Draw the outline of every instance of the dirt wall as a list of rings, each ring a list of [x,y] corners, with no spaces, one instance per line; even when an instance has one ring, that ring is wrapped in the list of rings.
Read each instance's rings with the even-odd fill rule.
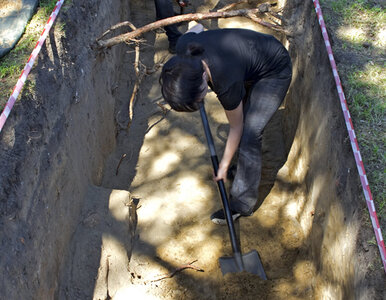
[[[286,99],[284,124],[287,148],[289,152],[287,163],[278,175],[285,182],[284,187],[289,184],[296,187],[290,194],[295,204],[294,215],[299,221],[305,234],[305,242],[302,248],[313,262],[315,269],[314,287],[316,299],[328,297],[335,299],[375,299],[378,287],[371,278],[365,283],[368,262],[373,260],[377,250],[367,253],[359,243],[359,230],[367,216],[359,180],[334,80],[312,1],[287,1],[286,14],[290,22],[287,27],[291,33],[288,37],[290,51],[294,67],[294,75],[291,88]],[[366,224],[361,231],[366,231]]]
[[[15,106],[2,133],[0,157],[0,228],[0,250],[2,254],[0,260],[2,299],[52,299],[57,288],[59,272],[64,257],[67,252],[70,239],[78,222],[82,202],[90,184],[98,184],[101,179],[104,158],[115,146],[114,94],[121,65],[123,47],[117,47],[97,55],[90,47],[96,37],[112,25],[126,19],[129,14],[129,1],[74,1],[64,4],[55,25],[43,47],[36,65],[31,74],[20,100]]]

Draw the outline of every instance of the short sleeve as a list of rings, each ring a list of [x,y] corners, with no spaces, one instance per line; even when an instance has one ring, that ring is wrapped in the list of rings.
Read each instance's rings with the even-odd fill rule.
[[[180,55],[182,55],[186,53],[187,45],[194,40],[197,35],[198,34],[191,32],[190,32],[183,34],[178,40],[176,46],[176,53]]]
[[[221,92],[217,94],[217,96],[220,102],[225,110],[232,110],[237,108],[241,101],[244,97],[246,93],[243,81],[239,81],[230,86],[225,92]]]

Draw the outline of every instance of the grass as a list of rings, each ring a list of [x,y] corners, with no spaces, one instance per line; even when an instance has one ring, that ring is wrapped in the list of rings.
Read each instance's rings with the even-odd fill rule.
[[[26,28],[25,32],[13,50],[5,56],[0,59],[0,89],[2,93],[0,101],[0,110],[2,111],[6,102],[7,102],[18,79],[30,55],[36,44],[45,25],[57,2],[56,0],[41,0],[39,4],[36,12],[28,24]]]
[[[321,0],[321,5],[324,13],[329,34],[333,41],[333,48],[336,57],[339,74],[341,78],[358,141],[365,167],[369,183],[375,203],[383,234],[385,234],[386,226],[386,151],[385,116],[386,82],[385,54],[386,40],[386,9],[380,5],[380,1],[362,0]]]

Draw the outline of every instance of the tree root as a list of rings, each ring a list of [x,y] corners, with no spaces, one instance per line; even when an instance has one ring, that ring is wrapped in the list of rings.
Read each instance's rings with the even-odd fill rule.
[[[191,269],[195,270],[199,272],[204,272],[204,270],[193,265],[191,265],[197,261],[198,260],[195,260],[187,264],[182,265],[176,269],[172,272],[165,275],[162,275],[158,278],[151,280],[147,281],[148,283],[155,282],[159,281],[164,279],[171,278],[177,273],[182,271],[186,269]]]

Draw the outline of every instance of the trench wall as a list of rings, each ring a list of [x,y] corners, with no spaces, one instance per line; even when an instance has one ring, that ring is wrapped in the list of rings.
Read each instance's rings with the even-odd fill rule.
[[[294,204],[292,214],[301,224],[304,234],[303,249],[313,263],[314,275],[315,298],[349,299],[360,297],[370,292],[362,286],[366,267],[359,259],[357,244],[358,233],[364,201],[361,191],[359,179],[340,105],[333,76],[312,1],[297,1],[287,1],[285,6],[288,29],[291,33],[288,37],[290,54],[292,58],[294,71],[292,84],[286,99],[285,108],[284,129],[288,154],[287,162],[278,175],[278,181],[282,183],[281,188],[286,189],[289,185],[293,189],[288,191],[288,201]]]
[[[2,133],[0,148],[0,254],[0,274],[1,299],[54,299],[58,286],[58,280],[63,259],[67,253],[69,242],[77,224],[85,195],[90,184],[98,185],[101,179],[104,160],[114,147],[115,141],[114,96],[124,49],[121,45],[99,53],[89,48],[96,38],[112,25],[128,19],[129,11],[129,1],[120,0],[106,1],[89,1],[73,0],[65,3],[55,24],[41,51],[37,64],[31,73],[20,99],[14,108]]]

